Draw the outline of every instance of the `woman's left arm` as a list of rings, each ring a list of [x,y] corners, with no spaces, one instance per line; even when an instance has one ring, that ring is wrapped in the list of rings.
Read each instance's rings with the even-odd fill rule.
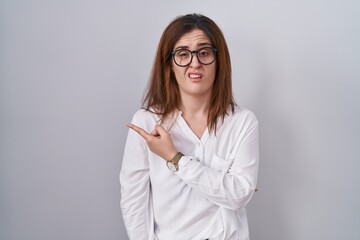
[[[256,120],[247,130],[245,135],[240,141],[239,146],[235,149],[235,153],[233,161],[228,169],[226,163],[228,160],[220,158],[216,156],[212,160],[217,162],[220,166],[218,169],[205,166],[200,162],[192,160],[192,157],[188,156],[184,156],[179,162],[179,170],[177,174],[182,180],[195,190],[199,192],[206,198],[217,205],[234,210],[238,210],[245,206],[248,203],[256,189],[259,163],[259,152],[258,123]],[[218,170],[222,167],[226,167],[222,170]]]

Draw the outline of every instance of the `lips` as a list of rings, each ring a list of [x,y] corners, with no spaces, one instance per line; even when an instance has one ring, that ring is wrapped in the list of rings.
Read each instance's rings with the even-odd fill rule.
[[[191,80],[200,80],[202,78],[202,74],[196,73],[189,73],[188,76]]]

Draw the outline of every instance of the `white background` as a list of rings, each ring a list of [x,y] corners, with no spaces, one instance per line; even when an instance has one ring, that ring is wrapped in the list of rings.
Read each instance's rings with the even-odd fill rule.
[[[260,124],[261,161],[258,191],[248,206],[251,240],[360,240],[360,153],[359,148],[360,96],[360,4],[359,0],[251,1],[178,1],[52,0],[0,0],[0,240],[80,240],[127,240],[119,206],[120,195],[118,177],[127,130],[126,126],[135,111],[140,107],[160,35],[169,22],[178,15],[196,12],[209,16],[222,28],[230,49],[233,69],[233,90],[238,104],[248,107],[257,114]]]

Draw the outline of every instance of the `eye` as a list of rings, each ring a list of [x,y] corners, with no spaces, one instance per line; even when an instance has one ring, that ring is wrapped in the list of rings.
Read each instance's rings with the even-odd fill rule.
[[[190,56],[190,52],[186,50],[178,50],[180,51],[176,51],[176,53],[175,53],[177,57],[184,58],[188,58]]]
[[[209,55],[210,54],[209,49],[201,49],[198,54],[200,57],[205,57]]]

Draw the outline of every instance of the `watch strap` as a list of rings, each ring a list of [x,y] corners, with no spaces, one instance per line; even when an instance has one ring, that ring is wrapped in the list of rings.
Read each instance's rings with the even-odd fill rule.
[[[177,152],[176,155],[169,161],[177,165],[182,156],[184,156],[181,152]]]

